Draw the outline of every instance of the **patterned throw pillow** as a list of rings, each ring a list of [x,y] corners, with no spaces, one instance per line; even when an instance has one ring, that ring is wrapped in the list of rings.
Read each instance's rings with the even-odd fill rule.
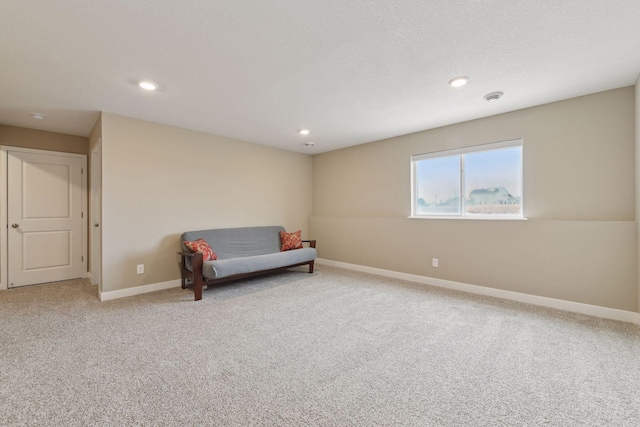
[[[183,242],[186,247],[192,252],[199,252],[203,254],[203,261],[213,260],[217,260],[218,258],[216,254],[213,250],[205,240],[200,238],[195,241],[187,241]]]
[[[281,243],[281,251],[293,250],[294,249],[299,249],[303,247],[301,239],[301,230],[291,233],[280,231]]]

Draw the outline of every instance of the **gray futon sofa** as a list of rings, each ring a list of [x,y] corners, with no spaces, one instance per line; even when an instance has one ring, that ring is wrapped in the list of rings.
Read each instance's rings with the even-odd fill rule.
[[[315,240],[301,240],[311,246],[297,249],[281,252],[280,232],[285,230],[280,226],[261,226],[257,227],[233,228],[192,231],[183,233],[181,237],[183,251],[179,253],[181,257],[182,288],[192,287],[194,292],[196,301],[202,299],[202,291],[205,286],[302,265],[309,265],[309,273],[313,273],[314,261],[317,256]],[[194,241],[200,238],[204,239],[217,255],[218,260],[203,261],[202,253],[188,251],[184,244],[185,241]]]

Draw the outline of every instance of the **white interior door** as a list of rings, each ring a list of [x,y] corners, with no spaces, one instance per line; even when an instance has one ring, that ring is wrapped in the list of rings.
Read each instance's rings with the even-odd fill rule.
[[[83,245],[83,166],[86,160],[82,158],[62,155],[15,151],[7,151],[7,208],[8,286],[14,287],[83,277],[86,270]]]

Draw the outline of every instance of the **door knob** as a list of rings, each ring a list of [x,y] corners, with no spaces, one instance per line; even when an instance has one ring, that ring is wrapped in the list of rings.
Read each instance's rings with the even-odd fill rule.
[[[93,227],[99,227],[99,224],[97,223],[93,225],[95,226]]]
[[[13,225],[12,223],[12,228],[18,228],[19,226],[19,224],[15,223]]]

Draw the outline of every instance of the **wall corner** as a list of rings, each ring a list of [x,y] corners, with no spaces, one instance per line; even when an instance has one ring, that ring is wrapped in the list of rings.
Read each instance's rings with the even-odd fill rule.
[[[640,216],[640,73],[635,81],[635,109],[634,113],[635,121],[635,199],[635,210],[636,232],[637,243],[638,247],[636,259],[636,266],[638,273],[638,278],[637,282],[638,286],[637,292],[638,292],[637,310],[640,314],[640,227],[638,227]]]

